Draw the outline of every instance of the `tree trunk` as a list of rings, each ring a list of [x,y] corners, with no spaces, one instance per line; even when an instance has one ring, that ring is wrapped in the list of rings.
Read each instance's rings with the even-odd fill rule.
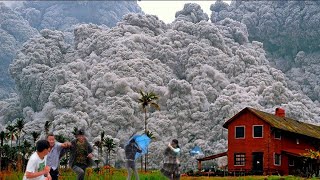
[[[110,167],[111,165],[111,160],[110,162],[111,158],[110,159],[111,155],[111,151],[109,151],[108,154],[108,162]]]
[[[145,120],[145,134],[147,134],[147,110],[148,109],[144,108]],[[147,153],[145,156],[145,171],[146,173],[147,165]],[[141,171],[143,168],[143,158],[141,155]]]
[[[1,144],[0,151],[0,173],[2,170],[2,146]]]
[[[147,168],[148,158],[148,149],[147,152],[145,156],[145,172],[147,172]]]
[[[106,165],[109,165],[109,152],[107,152]]]
[[[143,156],[141,156],[141,172],[143,169]]]
[[[10,135],[12,136],[10,137],[11,138],[11,142],[10,146],[12,149],[12,143],[13,139],[12,141],[13,137],[12,137],[14,135]]]

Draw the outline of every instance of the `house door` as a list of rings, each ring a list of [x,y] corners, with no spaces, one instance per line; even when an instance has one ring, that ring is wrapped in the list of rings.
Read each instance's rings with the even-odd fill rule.
[[[253,155],[253,162],[252,171],[257,174],[262,174],[263,172],[263,152],[255,152],[251,155]]]

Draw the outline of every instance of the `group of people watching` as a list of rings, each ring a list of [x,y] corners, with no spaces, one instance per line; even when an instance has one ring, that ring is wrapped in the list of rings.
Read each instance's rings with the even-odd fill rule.
[[[48,134],[46,140],[41,140],[37,141],[36,146],[36,151],[31,155],[27,164],[26,169],[23,180],[58,180],[59,174],[58,170],[60,162],[60,158],[64,152],[63,149],[70,148],[70,154],[69,165],[72,169],[77,175],[77,180],[83,180],[85,175],[85,170],[89,166],[93,156],[92,152],[93,148],[87,140],[85,136],[84,130],[80,129],[75,134],[76,138],[72,141],[63,143],[56,142],[54,134]]]
[[[56,142],[54,134],[48,134],[46,140],[39,140],[36,144],[36,151],[31,155],[27,164],[23,180],[58,180],[60,159],[66,149],[70,149],[69,165],[77,175],[77,180],[84,180],[86,168],[90,166],[93,156],[92,152],[93,148],[87,140],[85,136],[84,130],[80,129],[75,134],[76,138],[70,142],[66,142],[62,143]],[[174,139],[168,145],[164,152],[164,159],[163,166],[160,171],[168,178],[171,180],[175,180],[180,179],[180,163],[178,158],[180,153],[180,148],[178,144],[178,140]],[[135,157],[136,153],[141,153],[141,150],[135,139],[131,139],[129,143],[125,146],[126,166],[128,173],[127,180],[131,180],[132,173],[134,173],[136,180],[139,180],[139,175],[135,163]]]

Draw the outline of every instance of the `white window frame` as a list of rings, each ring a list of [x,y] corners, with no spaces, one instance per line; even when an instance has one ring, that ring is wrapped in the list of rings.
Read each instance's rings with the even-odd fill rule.
[[[289,160],[289,166],[291,166],[291,167],[295,165],[295,163],[294,159],[290,159]],[[291,160],[292,163],[293,161],[293,164],[290,164],[290,161]]]
[[[245,134],[246,130],[244,125],[240,126],[235,126],[235,139],[245,139],[245,136],[246,132]],[[236,129],[238,128],[236,127],[243,127],[244,129],[244,136],[239,138],[236,137],[237,133]]]
[[[253,125],[252,128],[252,137],[255,138],[263,138],[264,136],[264,126],[262,125]],[[260,126],[262,127],[262,137],[255,137],[254,134],[254,127],[257,127]]]
[[[246,153],[238,153],[234,153],[234,166],[245,166],[246,162]],[[236,154],[242,155],[243,154],[244,154],[244,159],[243,163],[244,161],[243,165],[237,165],[235,164],[236,162],[235,158],[236,160]]]
[[[274,153],[274,159],[273,157],[274,161],[274,165],[277,166],[281,166],[281,154]],[[276,164],[276,158],[275,160],[276,155],[279,155],[279,164]]]
[[[280,130],[277,130],[275,131],[274,132],[274,139],[276,139],[281,140],[282,134]],[[280,138],[276,138],[275,134],[276,132],[276,131],[280,132]]]

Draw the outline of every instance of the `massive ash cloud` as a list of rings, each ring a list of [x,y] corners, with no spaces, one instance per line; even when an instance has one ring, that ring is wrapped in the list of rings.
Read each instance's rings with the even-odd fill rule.
[[[9,97],[10,93],[14,93],[14,84],[8,73],[8,69],[9,65],[15,57],[17,50],[22,46],[25,41],[38,34],[39,34],[38,30],[47,29],[59,30],[64,32],[65,36],[71,44],[73,40],[73,29],[76,24],[87,23],[92,23],[111,27],[116,25],[117,22],[121,20],[124,15],[130,12],[141,12],[141,8],[138,6],[136,1],[57,1],[26,1],[22,2],[6,2],[8,6],[1,2],[0,5],[0,17],[1,15],[0,25],[0,100]]]
[[[144,116],[138,102],[139,90],[153,91],[161,97],[158,103],[161,107],[160,111],[151,110],[148,114],[148,129],[153,132],[156,138],[152,143],[150,149],[150,167],[158,167],[162,157],[161,151],[172,138],[178,138],[184,152],[183,157],[187,156],[189,150],[196,144],[202,147],[204,151],[210,154],[224,151],[226,147],[226,133],[221,126],[225,121],[243,108],[249,106],[273,113],[274,109],[280,106],[286,108],[288,116],[311,123],[320,123],[320,111],[312,100],[298,91],[291,90],[287,83],[285,74],[269,65],[262,43],[255,41],[249,42],[246,25],[228,18],[216,23],[195,20],[205,19],[203,15],[196,5],[190,5],[197,9],[189,11],[187,6],[178,14],[183,14],[183,20],[177,20],[170,24],[166,24],[153,15],[129,14],[114,27],[110,28],[89,24],[79,25],[74,31],[75,45],[67,44],[61,31],[42,30],[40,36],[31,39],[23,47],[10,67],[10,72],[16,82],[25,118],[28,122],[25,128],[27,132],[42,129],[45,121],[53,121],[52,131],[72,138],[71,132],[74,127],[85,127],[91,142],[99,138],[101,130],[115,138],[117,143],[121,144],[126,142],[131,134],[144,131]],[[182,158],[183,164],[187,164],[189,158]]]
[[[41,2],[33,1],[25,1],[21,7],[14,9],[17,11],[29,22],[31,26],[37,28],[38,30],[45,29],[62,30],[64,31],[76,24],[91,23],[101,25],[105,25],[109,27],[115,26],[117,22],[121,20],[125,14],[132,13],[140,13],[142,12],[136,1],[45,1]]]
[[[8,69],[11,62],[14,57],[17,50],[22,44],[24,42],[30,38],[38,33],[37,30],[31,27],[26,20],[23,19],[20,15],[4,5],[4,3],[0,2],[0,18],[1,16],[0,23],[0,75],[1,73],[0,80],[0,99],[9,97],[10,93],[14,92],[14,85],[13,81],[9,76]]]
[[[319,93],[320,73],[320,63],[319,59],[320,55],[320,25],[320,1],[233,1],[230,5],[218,0],[215,4],[211,5],[212,14],[211,15],[211,21],[215,23],[228,18],[241,22],[247,26],[250,40],[263,42],[265,48],[267,52],[267,56],[271,64],[278,69],[282,70],[290,80],[288,83],[292,88],[299,90],[308,95],[311,99],[319,102],[320,98]]]

